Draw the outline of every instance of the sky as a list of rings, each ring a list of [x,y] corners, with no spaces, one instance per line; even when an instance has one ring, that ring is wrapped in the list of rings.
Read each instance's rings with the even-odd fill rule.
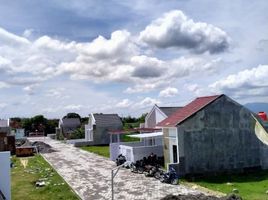
[[[117,113],[121,116],[138,116],[149,111],[155,103],[160,106],[184,106],[198,96],[225,94],[242,104],[256,102],[268,102],[268,0],[249,1],[241,0],[234,1],[196,0],[138,0],[134,1],[128,0],[123,1],[115,0],[77,0],[73,1],[57,0],[46,1],[42,0],[2,0],[0,6],[0,118],[19,117],[29,117],[40,114],[50,118],[60,118],[71,111],[86,117],[89,113]]]

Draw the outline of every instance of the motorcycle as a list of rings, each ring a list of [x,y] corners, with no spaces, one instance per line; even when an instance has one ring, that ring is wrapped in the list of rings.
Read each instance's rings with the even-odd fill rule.
[[[169,183],[173,185],[179,184],[178,183],[179,181],[179,177],[174,168],[171,167],[169,171],[170,172],[164,173],[165,174],[161,175],[160,180],[162,183]]]
[[[147,177],[153,177],[157,179],[161,179],[159,178],[165,173],[163,169],[160,169],[162,168],[158,165],[154,166],[153,165],[145,175]]]
[[[116,165],[118,166],[124,164],[126,161],[126,157],[121,154],[116,158]]]

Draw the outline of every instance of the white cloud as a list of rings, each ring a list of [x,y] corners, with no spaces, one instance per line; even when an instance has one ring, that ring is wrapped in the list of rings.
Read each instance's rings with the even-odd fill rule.
[[[209,88],[213,90],[214,91],[222,93],[230,93],[236,96],[243,96],[254,95],[267,96],[268,94],[268,83],[267,79],[268,75],[268,65],[260,65],[256,67],[251,69],[247,69],[239,72],[237,74],[233,74],[228,76],[209,85]]]
[[[0,42],[1,46],[4,45],[9,45],[17,47],[22,45],[26,45],[30,44],[30,43],[26,38],[18,36],[9,32],[4,29],[0,27]]]
[[[0,81],[0,90],[2,88],[6,88],[10,87],[9,84],[8,84],[4,82]]]
[[[5,39],[7,45],[2,48],[0,43],[0,71],[3,71],[7,76],[8,84],[13,85],[23,85],[25,91],[30,92],[29,85],[40,83],[57,76],[65,74],[69,75],[72,80],[89,80],[96,83],[113,82],[121,83],[125,82],[133,85],[125,90],[126,93],[146,92],[167,87],[173,81],[183,77],[198,73],[214,71],[216,69],[215,64],[211,61],[195,57],[182,57],[175,59],[163,60],[153,56],[143,55],[144,50],[146,51],[151,49],[145,49],[138,44],[137,38],[125,30],[120,30],[112,32],[110,38],[99,36],[90,42],[84,42],[64,41],[46,36],[42,36],[32,41],[24,37],[15,35],[3,29],[0,29],[0,41]],[[20,45],[9,45],[12,43],[20,43]],[[24,48],[20,48],[21,44]]]
[[[127,108],[129,107],[134,103],[128,99],[123,99],[122,101],[118,102],[115,106],[118,108]]]
[[[35,93],[35,91],[36,87],[40,84],[34,84],[32,85],[28,85],[23,88],[23,90],[27,92],[28,95],[34,95]]]
[[[64,93],[63,92],[67,90],[64,88],[52,88],[54,89],[50,89],[46,92],[46,96],[49,97],[56,98],[60,98],[64,96]]]
[[[168,87],[164,89],[165,90],[160,91],[159,96],[162,97],[172,97],[176,95],[177,93],[178,95],[178,89],[173,87]]]
[[[147,97],[143,99],[135,105],[138,106],[136,107],[143,108],[150,107],[156,104],[160,104],[162,102],[158,100],[150,97]]]
[[[80,109],[84,106],[81,105],[71,104],[70,105],[64,106],[65,111],[66,110],[77,111],[82,110]]]
[[[229,48],[229,39],[226,33],[221,29],[210,24],[199,22],[195,22],[187,17],[182,11],[178,10],[174,10],[164,14],[161,18],[159,18],[154,21],[143,30],[140,34],[140,39],[146,43],[153,46],[160,48],[176,47],[181,48],[188,49],[196,53],[201,53],[208,52],[212,54],[222,52]]]
[[[22,35],[24,36],[22,37],[29,38],[31,36],[34,31],[33,29],[28,29],[24,30],[24,31]]]

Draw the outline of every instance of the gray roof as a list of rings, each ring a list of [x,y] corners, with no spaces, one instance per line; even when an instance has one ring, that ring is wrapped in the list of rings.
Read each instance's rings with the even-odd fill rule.
[[[63,118],[62,120],[62,124],[60,124],[64,127],[77,127],[81,125],[81,123],[79,118]]]
[[[159,107],[160,110],[168,116],[169,116],[178,110],[182,108],[183,107]]]
[[[96,126],[107,127],[113,126],[112,127],[118,126],[116,127],[122,127],[122,122],[120,118],[117,114],[93,114],[94,116],[95,121],[96,125]]]

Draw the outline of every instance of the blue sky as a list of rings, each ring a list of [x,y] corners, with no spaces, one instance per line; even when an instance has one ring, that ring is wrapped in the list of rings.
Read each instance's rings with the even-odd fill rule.
[[[69,112],[76,112],[84,116],[92,112],[113,113],[136,116],[149,111],[153,104],[157,104],[161,106],[183,106],[197,96],[225,93],[242,104],[252,102],[268,102],[268,12],[268,4],[266,0],[254,1],[214,1],[210,0],[194,1],[188,0],[174,1],[138,0],[134,2],[114,0],[108,1],[66,1],[62,0],[46,1],[20,0],[8,1],[3,0],[0,6],[0,105],[1,112],[0,119],[15,116],[25,117],[43,113],[48,118],[61,117]]]

